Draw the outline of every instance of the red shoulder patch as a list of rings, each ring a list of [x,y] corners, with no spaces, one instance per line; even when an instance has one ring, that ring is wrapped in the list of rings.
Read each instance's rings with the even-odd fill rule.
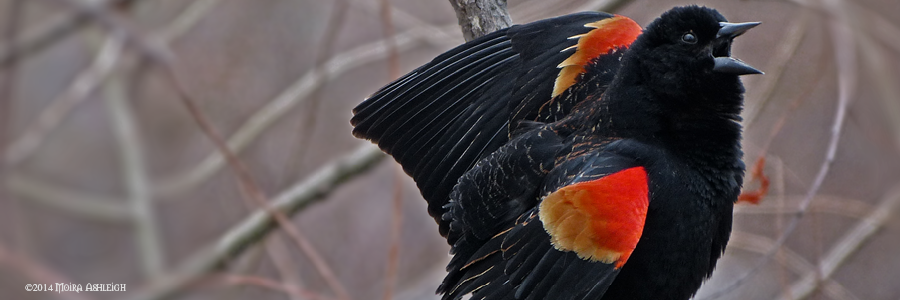
[[[641,236],[649,203],[649,191],[646,170],[642,167],[634,167],[595,180],[577,183],[562,188],[548,195],[540,204],[539,215],[545,229],[551,235],[551,242],[556,249],[563,251],[574,251],[582,259],[616,264],[616,268],[620,268],[625,263],[636,246]]]
[[[594,28],[587,33],[570,37],[568,39],[578,39],[577,44],[562,51],[575,48],[575,53],[557,66],[561,69],[555,82],[552,97],[556,97],[574,84],[580,74],[585,73],[585,67],[591,60],[612,50],[620,47],[624,48],[629,46],[637,37],[641,33],[642,29],[636,22],[624,16],[616,15],[614,17],[603,19],[596,22],[585,24],[584,27]]]

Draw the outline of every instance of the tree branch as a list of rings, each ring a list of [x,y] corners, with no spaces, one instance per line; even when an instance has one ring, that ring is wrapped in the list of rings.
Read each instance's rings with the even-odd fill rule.
[[[445,34],[437,34],[434,27],[417,27],[387,39],[378,40],[335,55],[319,68],[310,70],[251,116],[235,131],[227,141],[229,149],[236,152],[240,152],[253,142],[261,133],[282,117],[288,114],[291,108],[303,101],[318,87],[318,83],[329,81],[361,65],[386,58],[392,44],[400,51],[411,48],[421,42],[446,43],[448,40],[440,40]],[[217,151],[212,151],[197,165],[173,175],[165,176],[155,188],[155,193],[166,196],[181,193],[203,182],[220,169],[225,163],[224,157]]]
[[[900,204],[900,185],[895,185],[883,198],[879,205],[871,210],[870,214],[860,221],[841,239],[837,242],[819,264],[818,269],[807,272],[791,286],[790,290],[780,295],[778,299],[806,299],[820,285],[821,281],[827,281],[851,254],[860,248],[863,243],[880,229],[885,223],[891,219],[895,211]]]
[[[203,249],[199,250],[186,261],[179,264],[179,269],[172,273],[162,276],[148,287],[128,299],[141,300],[162,299],[177,293],[180,289],[220,266],[249,246],[253,244],[276,228],[275,216],[268,209],[287,215],[291,215],[318,200],[322,199],[343,183],[357,175],[368,170],[386,156],[378,148],[367,143],[352,153],[320,168],[306,180],[295,185],[273,198],[267,208],[259,208],[224,234],[219,239]]]
[[[66,37],[79,30],[86,25],[91,23],[91,15],[85,12],[79,11],[59,18],[54,18],[33,30],[29,30],[21,37],[10,41],[5,45],[0,45],[0,68],[5,68],[15,61],[21,60],[39,53],[60,41],[64,41]],[[96,5],[100,7],[125,6],[131,5],[135,0],[107,0],[97,2]]]
[[[476,38],[497,30],[511,26],[512,22],[507,9],[507,0],[449,0],[456,13],[464,37],[466,41],[470,41]]]
[[[146,277],[152,278],[161,274],[165,266],[165,248],[161,236],[159,224],[150,189],[150,182],[144,149],[137,118],[127,96],[125,76],[112,76],[103,90],[113,132],[119,148],[121,166],[132,213],[134,229],[134,237],[140,257],[142,269]],[[126,71],[119,70],[119,75],[125,75]]]

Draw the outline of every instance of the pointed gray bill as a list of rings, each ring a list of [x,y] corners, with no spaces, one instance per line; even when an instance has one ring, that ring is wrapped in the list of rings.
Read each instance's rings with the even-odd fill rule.
[[[715,57],[715,63],[713,68],[713,72],[728,74],[738,75],[755,74],[764,74],[763,72],[741,61],[731,57]]]
[[[725,22],[720,22],[720,29],[717,33],[717,38],[723,38],[723,37],[731,39],[736,37],[744,33],[748,30],[762,23],[759,22],[733,23]]]

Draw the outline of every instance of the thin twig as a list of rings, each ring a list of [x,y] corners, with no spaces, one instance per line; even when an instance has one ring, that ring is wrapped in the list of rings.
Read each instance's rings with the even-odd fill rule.
[[[343,300],[349,300],[349,295],[347,291],[336,277],[330,267],[316,250],[312,244],[289,220],[284,214],[272,208],[266,196],[258,186],[246,166],[228,146],[222,137],[212,126],[210,122],[187,93],[187,89],[182,84],[178,77],[173,64],[157,61],[161,66],[170,82],[175,88],[181,101],[201,130],[213,143],[226,160],[231,169],[235,172],[240,189],[245,198],[254,202],[272,215],[282,229],[294,240],[297,245],[309,258],[317,270],[332,290]]]
[[[120,40],[115,38],[109,38],[97,55],[93,63],[75,79],[63,94],[41,113],[36,124],[30,127],[29,131],[10,145],[10,151],[3,156],[5,164],[13,165],[27,158],[41,142],[49,130],[57,126],[59,122],[75,105],[83,100],[108,74],[112,69],[120,54],[121,46]],[[39,203],[77,213],[87,217],[108,221],[129,221],[132,217],[131,210],[122,205],[120,201],[104,199],[105,197],[94,195],[83,195],[79,192],[60,188],[32,179],[17,175],[5,179],[5,186],[12,191],[29,199],[34,199]]]
[[[784,229],[784,218],[781,217],[787,207],[786,202],[786,189],[785,166],[784,162],[781,158],[776,156],[774,167],[776,170],[775,174],[776,204],[777,209],[779,216],[775,218],[774,235],[778,235]],[[779,268],[778,276],[779,282],[783,291],[787,291],[788,289],[789,280],[788,275],[783,268]],[[787,247],[781,247],[776,254],[776,259],[780,261],[785,261]],[[816,203],[821,203],[821,201],[817,201]],[[767,149],[762,152],[765,153]]]
[[[879,91],[882,95],[882,101],[887,119],[891,124],[890,129],[894,134],[894,145],[900,152],[900,103],[896,100],[900,98],[900,88],[896,84],[898,76],[891,68],[886,55],[875,40],[879,40],[890,47],[896,52],[900,53],[900,28],[881,14],[853,1],[835,1],[789,0],[804,7],[832,14],[838,14],[840,18],[848,22],[856,35],[863,61],[873,74],[877,74],[873,78]]]
[[[300,276],[295,272],[299,269],[289,253],[290,251],[285,244],[282,236],[278,234],[272,234],[262,245],[265,249],[267,255],[272,262],[281,279],[281,282],[286,285],[289,284],[300,286],[301,282]],[[296,300],[304,299],[291,294],[291,299]]]
[[[857,32],[862,32],[859,36],[859,48],[861,53],[862,61],[874,76],[871,77],[876,87],[881,95],[881,100],[885,116],[890,125],[889,128],[893,134],[894,150],[900,152],[900,100],[900,88],[897,84],[900,80],[894,68],[890,68],[892,64],[886,51],[877,43],[874,40],[877,34],[872,34],[867,30],[858,25]],[[863,16],[858,16],[858,19],[868,19],[878,14],[870,13]],[[884,37],[896,40],[900,40],[900,36]],[[900,35],[899,29],[897,34]]]
[[[823,285],[824,294],[830,298],[836,300],[862,300],[856,296],[848,289],[842,285],[838,284],[833,280],[826,280],[824,286]]]
[[[385,58],[389,51],[389,45],[394,44],[399,51],[411,48],[419,42],[428,41],[439,44],[449,42],[433,35],[430,28],[425,27],[412,29],[394,36],[391,41],[382,40],[362,45],[351,50],[336,55],[325,63],[321,69],[311,70],[292,84],[250,117],[235,132],[228,140],[228,146],[232,151],[239,153],[255,140],[262,132],[290,111],[292,107],[306,99],[317,87],[318,83],[332,80],[344,73],[362,65]],[[181,193],[203,182],[224,166],[225,161],[219,152],[213,151],[204,158],[199,164],[179,173],[163,178],[155,188],[155,193],[162,195],[169,195]]]
[[[11,63],[23,60],[39,53],[58,42],[65,40],[65,38],[90,23],[91,18],[87,13],[81,12],[77,12],[73,14],[67,14],[56,18],[52,18],[31,31],[26,31],[20,39],[16,39],[8,42],[4,45],[0,45],[0,68],[8,68]],[[95,5],[102,7],[108,7],[128,5],[132,4],[136,0],[94,0]]]
[[[801,105],[805,101],[811,98],[814,93],[820,85],[821,80],[825,78],[825,76],[833,67],[833,65],[825,63],[820,63],[816,69],[816,75],[814,75],[811,82],[803,89],[802,93],[798,96],[789,104],[788,108],[781,111],[780,115],[776,121],[772,123],[769,135],[760,147],[759,153],[759,157],[765,157],[768,153],[770,147],[782,131],[790,118]],[[827,55],[822,54],[821,61],[827,61]]]
[[[13,98],[15,97],[15,90],[17,71],[18,67],[14,59],[9,67],[0,78],[0,158],[5,157],[7,151],[7,140],[12,122],[10,118]],[[18,38],[19,30],[20,16],[22,12],[24,4],[23,0],[12,0],[5,9],[6,11],[5,21],[3,25],[2,40],[8,43],[12,43]],[[10,164],[0,161],[0,180],[4,179]],[[0,188],[0,197],[4,196],[1,186]]]
[[[153,33],[152,36],[157,40],[165,44],[169,44],[183,35],[192,28],[213,8],[221,1],[219,0],[198,0],[196,1],[192,1],[187,8],[165,27],[163,29]]]
[[[165,266],[164,243],[160,236],[158,220],[152,201],[152,196],[150,192],[150,182],[145,160],[144,147],[141,140],[136,118],[126,96],[124,76],[112,76],[103,90],[105,100],[110,116],[111,126],[119,147],[121,168],[126,182],[126,188],[132,212],[137,247],[141,260],[141,266],[145,276],[149,278],[155,277],[161,274]]]
[[[865,30],[861,33],[881,41],[893,49],[894,52],[900,53],[900,26],[894,23],[896,19],[891,20],[887,18],[881,13],[871,10],[863,4],[852,1],[845,1],[848,6],[855,10],[853,11],[860,16],[860,21],[868,21],[868,25]]]
[[[287,113],[291,108],[304,100],[315,87],[315,82],[331,80],[355,68],[387,57],[389,41],[382,40],[363,45],[335,56],[324,64],[323,70],[311,70],[248,119],[229,139],[229,148],[236,152],[240,152],[268,127]],[[212,151],[199,164],[179,173],[163,178],[153,189],[155,195],[166,196],[183,192],[204,181],[224,166],[224,161],[218,151]],[[93,196],[29,178],[27,182],[32,187],[51,188],[47,191],[59,191],[59,193],[44,193],[36,194],[37,189],[28,189],[29,196],[60,209],[87,207],[98,207],[91,202],[85,202],[92,198],[103,199],[110,197],[98,195]],[[457,40],[445,38],[458,28],[455,24],[440,27],[426,26],[416,26],[410,30],[396,35],[393,42],[399,51],[410,49],[418,43],[423,41],[437,45],[457,44]],[[118,217],[111,215],[125,210],[116,208],[115,203],[108,209],[95,210],[101,219],[112,220],[124,219],[131,216],[123,215]],[[161,37],[168,36],[170,38],[158,38],[162,42],[171,42],[172,35],[156,34]],[[67,193],[72,193],[82,196],[71,198],[67,197],[57,198]],[[162,32],[172,32],[172,30],[163,28]],[[179,19],[197,19],[180,16]],[[27,190],[15,188],[15,192]],[[83,212],[92,211],[87,209],[83,210],[75,209]],[[64,203],[70,200],[74,203]],[[189,8],[185,13],[193,9]]]
[[[729,241],[729,247],[746,251],[762,254],[766,253],[775,245],[775,241],[769,237],[736,230],[732,232]],[[814,270],[815,266],[811,263],[803,256],[788,247],[780,247],[780,254],[776,260],[778,263],[794,273],[801,274]]]
[[[148,38],[140,33],[127,21],[117,14],[112,12],[110,8],[91,1],[79,0],[45,0],[59,3],[76,12],[87,17],[111,31],[120,31],[127,45],[137,50],[143,55],[150,57],[152,60],[160,62],[170,62],[173,58],[172,54],[165,44],[159,41]]]
[[[123,41],[119,38],[109,37],[104,43],[96,55],[90,66],[83,70],[59,96],[40,112],[33,124],[27,127],[26,131],[11,143],[7,153],[3,158],[5,163],[11,165],[17,165],[36,153],[38,148],[42,145],[48,135],[60,125],[64,119],[76,106],[85,101],[88,97],[110,74],[121,56],[123,48]]]
[[[51,284],[56,283],[74,283],[71,279],[44,265],[40,262],[33,259],[26,254],[19,253],[15,253],[6,249],[1,243],[0,246],[0,265],[5,265],[16,271],[16,274],[20,274],[31,283]],[[63,299],[80,300],[87,300],[94,299],[86,294],[71,292],[65,292],[61,293],[46,291],[48,292],[31,292],[34,293],[50,293]],[[57,286],[53,286],[55,291]]]
[[[767,237],[739,231],[734,231],[729,242],[729,246],[751,252],[763,254],[768,252],[775,244],[775,241]],[[806,274],[810,272],[815,272],[816,267],[798,253],[786,247],[779,247],[779,255],[775,257],[779,265],[785,266],[796,274]],[[823,282],[826,289],[837,291],[846,291],[842,284],[830,279],[825,279]],[[851,294],[848,291],[844,294]]]
[[[19,72],[18,61],[12,61],[0,81],[0,158],[4,157],[8,149],[8,141],[13,123],[11,119]],[[19,199],[8,192],[5,186],[0,186],[0,200],[6,200],[6,213],[8,217],[4,220],[12,235],[12,241],[20,252],[27,253],[29,244],[28,226],[23,226],[23,220],[28,219],[27,211],[22,210]],[[12,0],[6,10],[6,19],[1,37],[10,43],[16,40],[19,33],[19,28],[24,9],[25,0]],[[0,160],[0,180],[6,180],[10,174],[12,166]]]
[[[120,39],[109,38],[95,57],[94,62],[77,76],[71,85],[55,100],[40,113],[35,124],[27,127],[26,132],[10,144],[10,151],[1,156],[5,163],[14,165],[28,158],[43,142],[46,138],[76,106],[83,102],[92,91],[108,77],[121,54],[123,46]],[[11,192],[19,194],[27,199],[38,200],[40,204],[72,212],[76,215],[103,221],[128,221],[133,217],[130,210],[119,203],[126,202],[99,195],[89,195],[83,192],[76,191],[17,175],[8,178],[5,186],[9,186]],[[194,2],[182,13],[177,16],[173,22],[152,34],[163,44],[171,43],[199,21],[219,0],[204,0]]]
[[[399,53],[395,44],[395,40],[391,38],[395,35],[394,25],[392,19],[392,13],[390,0],[380,0],[381,6],[380,5],[381,24],[384,37],[388,42],[388,64],[389,70],[388,74],[390,79],[392,81],[399,77],[400,73],[399,58]]]
[[[876,207],[849,232],[826,254],[816,270],[809,271],[793,285],[787,295],[782,295],[777,299],[803,299],[810,295],[818,286],[819,282],[830,277],[850,255],[854,252],[886,222],[895,215],[894,211],[900,204],[900,185],[896,185],[887,193]]]
[[[871,210],[872,206],[865,202],[860,200],[830,195],[817,195],[808,209],[819,213],[825,213],[840,216],[855,218],[862,218]],[[781,214],[792,215],[798,213],[800,209],[799,207],[805,198],[804,195],[785,196],[784,207],[779,204],[741,205],[735,207],[734,214],[762,214],[766,215],[775,214]]]
[[[442,45],[457,44],[463,43],[464,41],[459,33],[453,30],[441,29],[448,27],[452,27],[456,28],[456,25],[439,27],[425,21],[393,5],[392,4],[390,13],[394,24],[398,27],[409,28],[426,29],[431,30],[431,37],[428,41],[436,41],[440,40],[445,41]],[[379,5],[371,1],[351,1],[350,6],[354,8],[359,8],[371,15],[377,15],[381,14]]]
[[[402,182],[406,175],[399,166],[395,166],[392,204],[393,204],[391,223],[390,228],[391,230],[390,235],[388,255],[386,262],[385,277],[385,289],[382,299],[387,300],[393,299],[394,288],[397,280],[403,223],[403,186]]]
[[[392,9],[391,13],[399,21],[413,29],[398,34],[389,40],[381,40],[360,46],[348,51],[337,54],[319,68],[309,71],[274,98],[242,124],[228,140],[229,149],[239,153],[255,140],[263,131],[289,112],[292,108],[306,99],[317,89],[318,83],[329,81],[361,65],[387,57],[390,44],[395,44],[398,51],[403,51],[423,41],[438,45],[456,45],[460,40],[448,37],[459,36],[449,33],[458,29],[457,25],[432,26],[400,10]],[[197,165],[175,174],[164,177],[154,189],[157,194],[168,196],[186,191],[205,181],[224,166],[224,160],[218,152],[212,151]],[[373,8],[353,1],[354,7],[361,6],[368,10]],[[600,7],[605,10],[610,11],[608,7]]]
[[[290,180],[294,180],[294,174],[302,169],[306,155],[315,143],[309,142],[315,131],[318,119],[322,88],[326,82],[319,82],[314,85],[317,86],[309,97],[309,104],[304,111],[306,112],[301,122],[298,123],[299,127],[296,131],[298,133],[293,140],[291,153],[286,164],[282,177],[282,181]],[[325,29],[325,33],[321,39],[315,61],[314,69],[321,69],[323,65],[333,54],[333,49],[345,21],[348,11],[349,3],[345,0],[337,0],[333,2],[332,12],[327,25]]]
[[[213,275],[209,278],[205,279],[205,281],[219,281],[226,284],[231,285],[253,286],[272,290],[282,292],[296,299],[321,299],[323,298],[313,292],[293,284],[281,283],[275,281],[267,278],[254,276],[245,276],[230,274]]]
[[[751,128],[763,110],[774,98],[774,92],[778,85],[782,76],[786,70],[787,65],[796,54],[807,31],[813,13],[810,9],[801,7],[800,17],[794,19],[788,27],[787,31],[784,36],[780,41],[766,69],[766,76],[763,77],[755,90],[761,91],[756,96],[746,101],[749,105],[744,114],[745,118],[744,124],[745,128]]]
[[[122,53],[123,43],[121,39],[110,38],[96,55],[91,65],[81,72],[62,94],[43,110],[38,116],[33,124],[27,127],[26,132],[22,134],[10,144],[8,152],[1,156],[7,164],[16,165],[29,158],[43,143],[49,134],[56,129],[74,108],[85,101],[92,92],[109,76]],[[151,35],[162,44],[168,44],[183,34],[200,20],[219,0],[205,0],[194,2],[170,24]],[[127,3],[120,0],[112,3]]]
[[[93,220],[100,221],[121,223],[128,222],[133,218],[131,208],[124,204],[125,200],[121,198],[111,198],[100,195],[90,194],[75,190],[63,188],[40,181],[21,174],[10,174],[6,179],[5,186],[9,191],[17,196],[47,207],[57,209]]]
[[[335,56],[325,64],[322,71],[311,70],[263,108],[248,119],[229,140],[229,147],[235,151],[240,151],[248,145],[266,128],[283,116],[293,106],[305,99],[316,82],[321,81],[318,77],[330,80],[355,68],[387,56],[389,42],[382,40],[363,45]],[[11,177],[6,185],[11,187],[12,192],[20,193],[43,204],[101,220],[116,221],[126,220],[131,217],[128,209],[121,206],[115,197],[88,194],[22,176]],[[198,165],[175,176],[171,176],[154,186],[154,194],[165,195],[182,192],[208,178],[225,164],[218,151],[213,151]],[[400,51],[408,49],[422,41],[440,45],[456,44],[456,39],[444,39],[457,29],[456,25],[448,25],[443,27],[417,26],[409,31],[401,33],[394,37],[394,42]],[[162,42],[171,42],[176,36],[170,26],[154,34]],[[195,9],[189,8],[177,20],[197,20],[187,17],[189,12]],[[202,5],[199,1],[192,5]],[[167,31],[171,34],[161,34]],[[172,24],[182,23],[177,21]]]
[[[237,255],[250,245],[255,243],[275,228],[276,222],[272,214],[264,209],[258,209],[234,226],[209,246],[198,251],[185,261],[179,264],[177,270],[152,282],[147,288],[127,299],[140,300],[160,299],[173,295],[181,288],[221,265],[229,258]],[[292,186],[272,199],[270,207],[286,215],[292,215],[318,200],[322,199],[344,182],[368,170],[386,156],[375,146],[367,143],[348,155],[337,159],[330,163],[324,165],[306,179]]]

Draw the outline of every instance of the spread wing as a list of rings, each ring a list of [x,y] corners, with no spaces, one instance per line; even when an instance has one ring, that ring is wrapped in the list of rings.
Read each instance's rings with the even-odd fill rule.
[[[451,191],[461,176],[479,161],[507,143],[521,121],[551,122],[564,117],[586,94],[603,92],[619,65],[620,49],[628,46],[640,32],[640,27],[628,18],[597,12],[586,12],[515,26],[492,33],[448,51],[432,61],[384,87],[354,109],[354,136],[371,140],[387,153],[393,156],[416,182],[423,196],[429,204],[429,213],[438,221],[441,235],[447,236],[449,223],[441,220]]]
[[[543,128],[522,134],[483,160],[461,178],[459,183],[453,190],[445,219],[450,221],[448,240],[453,246],[451,253],[455,255],[448,266],[448,275],[437,291],[444,294],[444,299],[459,299],[468,294],[474,299],[547,299],[551,294],[553,299],[598,299],[607,289],[636,246],[641,235],[649,201],[648,181],[645,171],[632,160],[608,151],[598,144],[594,150],[574,157],[568,156],[570,147],[553,131]]]

